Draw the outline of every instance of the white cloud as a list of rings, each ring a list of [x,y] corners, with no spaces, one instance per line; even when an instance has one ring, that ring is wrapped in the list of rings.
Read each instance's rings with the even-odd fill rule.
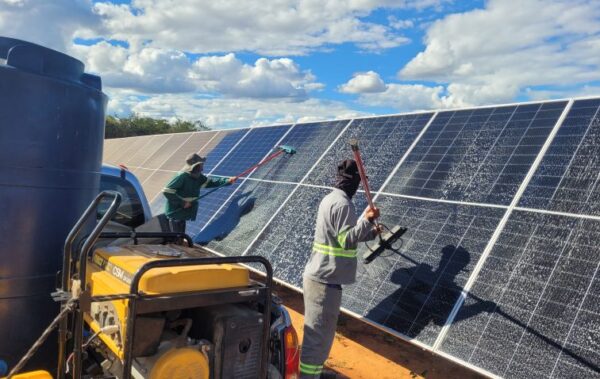
[[[269,60],[265,58],[258,59],[253,66],[242,63],[233,53],[223,56],[213,56],[200,58],[194,64],[191,76],[197,80],[199,88],[208,91],[214,91],[232,97],[275,98],[287,97],[301,99],[306,98],[309,91],[322,88],[322,84],[315,82],[315,77],[308,71],[302,71],[298,65],[291,59],[285,58]]]
[[[394,16],[389,16],[388,19],[390,26],[394,29],[409,29],[414,27],[414,21],[412,20],[406,20],[398,19]]]
[[[337,119],[354,117],[365,114],[350,109],[344,104],[339,102],[310,99],[300,102],[276,100],[214,98],[199,98],[181,94],[176,96],[171,94],[152,96],[146,99],[136,98],[127,92],[117,91],[109,93],[111,98],[109,105],[108,114],[113,114],[116,110],[113,106],[118,106],[120,115],[131,112],[153,117],[170,119],[179,118],[190,120],[199,120],[211,127],[241,127],[322,120]]]
[[[429,87],[418,84],[387,84],[385,92],[375,93],[363,93],[359,98],[359,102],[365,105],[379,107],[390,107],[402,111],[407,111],[444,108],[459,106],[456,104],[452,104],[450,99],[444,96],[444,86]],[[464,106],[469,104],[460,104]]]
[[[374,93],[383,92],[386,90],[386,86],[383,81],[380,77],[379,74],[373,71],[369,71],[365,73],[358,73],[354,74],[352,79],[339,87],[340,92],[349,93]]]
[[[192,66],[191,62],[183,53],[178,51],[146,47],[136,51],[119,46],[115,46],[106,42],[101,42],[90,46],[76,45],[71,49],[73,54],[83,60],[86,66],[85,70],[102,75],[104,86],[116,88],[134,89],[143,93],[166,93],[189,92],[195,90],[195,86],[190,82],[188,73]]]
[[[238,51],[251,51],[266,55],[285,55],[304,54],[319,49],[327,49],[331,44],[353,43],[365,50],[380,50],[399,46],[410,41],[394,28],[387,25],[364,21],[363,18],[374,10],[382,8],[410,8],[421,9],[440,6],[446,0],[354,0],[350,1],[328,0],[285,0],[273,1],[251,0],[242,1],[224,0],[220,1],[174,0],[134,0],[131,5],[115,4],[108,2],[95,3],[94,10],[102,19],[106,38],[124,40],[135,46],[145,41],[156,47],[167,48],[199,53],[208,53]]]
[[[212,56],[202,57],[193,62],[183,52],[149,47],[143,47],[137,51],[132,47],[128,48],[113,45],[103,41],[91,46],[75,45],[71,51],[85,62],[87,71],[101,74],[106,87],[137,90],[142,93],[164,93],[195,92],[232,97],[267,98],[283,98],[306,99],[309,92],[323,87],[308,70],[303,70],[292,60],[287,58],[273,59],[260,58],[252,65],[243,63],[233,53],[223,56]]]
[[[428,29],[425,40],[426,48],[409,62],[399,73],[400,79],[423,80],[432,81],[447,85],[447,101],[456,104],[475,104],[508,101],[521,94],[533,93],[524,90],[533,87],[554,87],[555,93],[578,84],[600,80],[600,8],[596,0],[523,0],[517,6],[511,1],[489,0],[485,8],[448,16],[436,22]]]
[[[64,52],[68,49],[74,37],[87,33],[92,29],[100,29],[100,18],[92,12],[92,5],[91,0],[57,0],[49,1],[27,0],[1,0],[0,5],[0,28],[3,36],[21,39]]]

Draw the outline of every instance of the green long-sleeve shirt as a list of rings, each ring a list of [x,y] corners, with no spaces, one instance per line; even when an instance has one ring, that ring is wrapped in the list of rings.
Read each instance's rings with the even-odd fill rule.
[[[212,188],[222,186],[228,184],[228,178],[210,179],[201,174],[197,179],[187,172],[180,172],[163,188],[163,193],[167,200],[165,208],[165,214],[168,218],[178,220],[188,220],[195,221],[198,210],[198,199],[201,188]],[[192,206],[184,209],[184,202],[191,202]]]

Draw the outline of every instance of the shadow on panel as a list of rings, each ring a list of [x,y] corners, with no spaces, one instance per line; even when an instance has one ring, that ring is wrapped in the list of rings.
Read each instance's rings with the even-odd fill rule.
[[[205,245],[214,240],[219,241],[227,237],[237,226],[243,216],[251,212],[254,207],[256,199],[255,197],[251,197],[252,191],[248,191],[235,196],[230,202],[226,209],[200,232],[194,237],[194,242],[201,245]]]
[[[448,316],[461,293],[462,289],[454,280],[460,272],[465,270],[471,259],[470,253],[462,246],[447,245],[440,252],[441,257],[437,267],[415,261],[399,252],[396,252],[415,264],[413,266],[400,268],[392,273],[390,279],[392,283],[398,286],[397,290],[382,301],[369,312],[366,317],[376,322],[391,328],[409,337],[417,337],[426,326],[432,323],[440,327],[444,325]],[[468,318],[481,312],[492,310],[496,303],[484,301],[476,304],[461,313],[461,317]]]

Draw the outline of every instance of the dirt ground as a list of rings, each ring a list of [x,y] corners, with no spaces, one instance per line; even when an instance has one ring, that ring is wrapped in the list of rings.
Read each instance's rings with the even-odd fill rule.
[[[370,378],[385,379],[444,378],[477,379],[485,377],[451,361],[427,351],[378,329],[355,318],[342,314],[339,321],[334,345],[326,366],[337,372],[339,378],[366,379]],[[295,328],[301,342],[303,331],[303,306],[302,295],[296,291],[277,284],[275,291],[276,295],[281,298],[289,311]]]

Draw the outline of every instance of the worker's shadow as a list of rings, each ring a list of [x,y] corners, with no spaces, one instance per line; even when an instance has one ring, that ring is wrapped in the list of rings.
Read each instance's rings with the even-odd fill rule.
[[[209,224],[194,238],[194,242],[201,245],[205,245],[214,240],[220,241],[228,236],[230,232],[236,228],[240,221],[241,217],[251,212],[254,207],[256,197],[250,197],[253,191],[247,191],[232,198],[231,201],[225,210]]]
[[[460,295],[462,289],[455,281],[458,274],[465,269],[470,261],[470,253],[461,246],[447,245],[441,251],[441,257],[438,267],[434,269],[428,264],[422,263],[415,266],[398,269],[391,276],[391,282],[398,286],[398,289],[369,312],[366,317],[410,337],[416,337],[431,323],[442,327]],[[494,310],[496,303],[489,301],[482,301],[474,304],[465,306],[457,316],[456,321],[469,318],[481,312]]]

